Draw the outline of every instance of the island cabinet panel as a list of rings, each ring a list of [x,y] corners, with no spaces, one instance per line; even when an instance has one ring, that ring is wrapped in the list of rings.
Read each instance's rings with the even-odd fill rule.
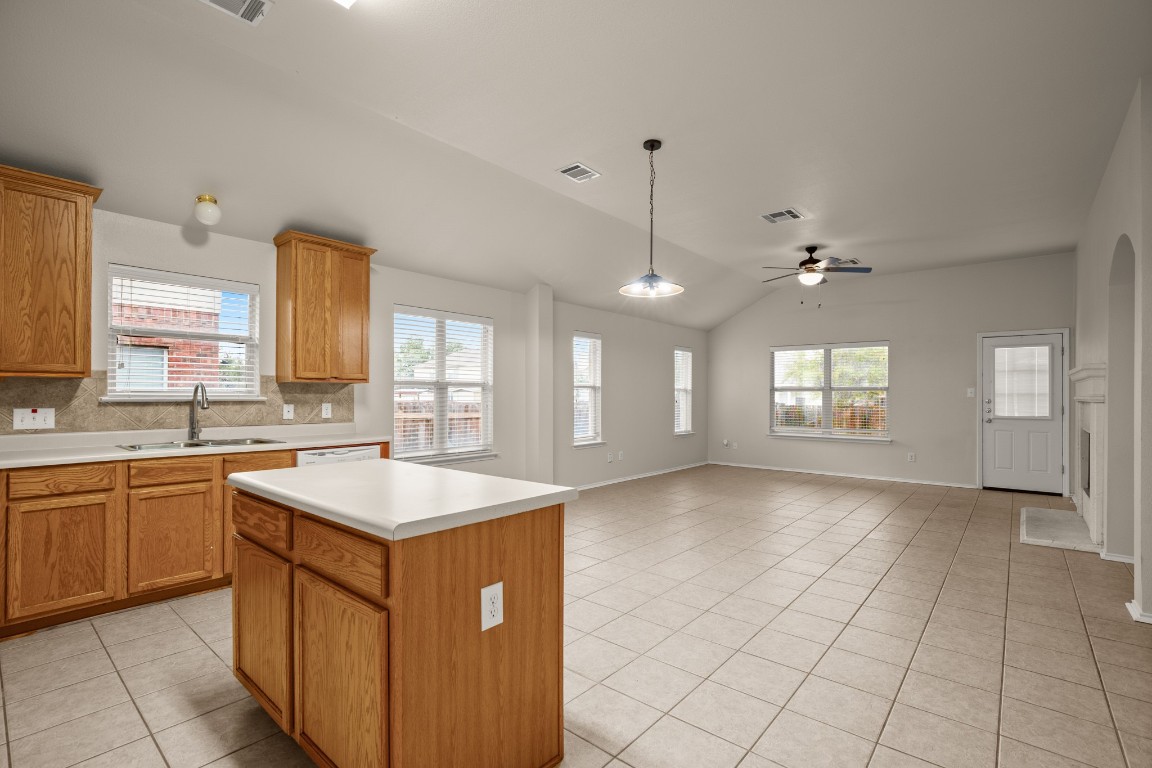
[[[74,496],[10,502],[7,509],[7,584],[6,617],[8,621],[94,605],[112,600],[116,595],[118,549],[116,545],[120,504],[112,492]]]
[[[393,766],[469,766],[473,768],[536,768],[558,764],[563,756],[562,695],[562,507],[551,507],[394,542],[392,638],[393,642]],[[486,631],[480,631],[480,588],[503,581],[504,622]]]
[[[385,544],[367,539],[297,514],[294,524],[294,547],[300,563],[369,599],[378,600],[385,598],[388,593],[388,548]]]
[[[292,564],[238,536],[234,540],[235,561],[233,599],[235,629],[233,642],[235,674],[286,733],[291,733],[293,726],[292,645]]]
[[[218,506],[213,482],[132,490],[129,495],[128,524],[128,592],[134,594],[212,578],[217,529],[215,523]]]
[[[231,473],[240,472],[287,468],[295,465],[294,453],[290,451],[269,451],[225,456],[223,460],[223,478],[225,482]],[[223,496],[223,574],[230,574],[233,570],[233,536],[236,532],[233,489],[225,485]],[[282,533],[284,540],[280,549],[285,550],[289,547],[287,539],[287,528],[285,523]],[[276,515],[282,520],[289,519],[289,513],[280,508]],[[259,504],[251,499],[253,504]],[[278,548],[269,544],[274,549]]]
[[[369,603],[304,568],[295,569],[295,728],[297,741],[319,765],[340,768],[383,768],[388,765],[388,614],[384,609]],[[413,763],[409,765],[439,765]]]

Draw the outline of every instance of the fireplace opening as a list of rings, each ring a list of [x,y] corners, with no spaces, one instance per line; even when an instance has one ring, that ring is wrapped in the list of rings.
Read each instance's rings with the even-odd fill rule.
[[[1090,496],[1091,478],[1091,432],[1082,429],[1080,439],[1080,473],[1082,489],[1086,496]]]

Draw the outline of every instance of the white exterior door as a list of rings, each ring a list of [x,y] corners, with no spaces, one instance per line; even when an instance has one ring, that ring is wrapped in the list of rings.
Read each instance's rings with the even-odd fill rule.
[[[980,407],[982,426],[982,483],[984,487],[1055,493],[1063,492],[1064,457],[1063,452],[1063,336],[1059,333],[989,336],[982,339],[982,398]]]

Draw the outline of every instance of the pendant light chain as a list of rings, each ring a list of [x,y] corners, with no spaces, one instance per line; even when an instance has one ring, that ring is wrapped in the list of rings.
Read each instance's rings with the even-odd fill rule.
[[[650,174],[650,274],[654,273],[654,259],[653,255],[654,249],[654,189],[656,176],[654,165],[654,150],[649,150]]]

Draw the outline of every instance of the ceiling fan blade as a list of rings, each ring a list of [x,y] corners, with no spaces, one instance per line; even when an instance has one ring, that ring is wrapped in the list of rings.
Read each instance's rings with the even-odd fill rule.
[[[816,270],[823,270],[829,267],[833,267],[839,264],[841,260],[835,257],[829,257],[813,265]]]
[[[764,283],[771,282],[777,280],[789,278],[794,277],[797,273],[794,272],[793,274],[785,275],[774,278],[771,278],[767,280],[761,281]]]
[[[797,268],[793,267],[789,267],[769,266],[763,266],[762,268],[770,269],[774,269],[789,270],[795,272]]]
[[[820,271],[825,272],[861,273],[870,273],[873,269],[870,267],[828,267]]]

